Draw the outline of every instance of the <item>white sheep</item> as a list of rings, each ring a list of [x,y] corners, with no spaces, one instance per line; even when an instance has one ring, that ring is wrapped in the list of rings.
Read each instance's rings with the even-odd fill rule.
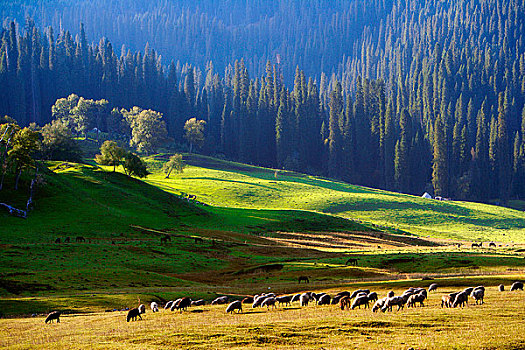
[[[153,312],[157,312],[159,311],[158,306],[159,305],[155,302],[151,302],[150,307],[152,311]]]
[[[475,299],[476,303],[477,305],[479,300],[481,305],[482,304],[484,303],[484,289],[474,289],[471,294],[471,296]]]

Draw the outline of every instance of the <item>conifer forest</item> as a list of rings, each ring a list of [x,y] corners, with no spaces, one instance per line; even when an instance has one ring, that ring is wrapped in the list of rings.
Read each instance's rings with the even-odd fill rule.
[[[130,131],[121,123],[136,107],[153,112],[165,125],[157,143],[161,149],[188,150],[184,132],[185,122],[191,118],[205,121],[205,136],[198,152],[241,162],[325,176],[359,185],[421,195],[424,191],[439,196],[478,201],[525,199],[525,0],[366,0],[264,0],[148,1],[58,0],[54,6],[43,6],[50,1],[14,0],[0,3],[0,17],[4,19],[0,35],[0,116],[8,115],[21,126],[43,127],[58,118],[57,100],[71,97],[101,101],[95,117],[86,119],[79,133],[96,128],[117,140],[126,138]]]

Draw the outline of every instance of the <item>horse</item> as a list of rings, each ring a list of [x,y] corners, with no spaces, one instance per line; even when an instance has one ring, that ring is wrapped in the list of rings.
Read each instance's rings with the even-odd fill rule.
[[[301,276],[298,278],[298,282],[300,285],[301,281],[305,281],[303,282],[308,283],[310,282],[308,277],[306,276]]]
[[[350,265],[357,266],[358,262],[358,259],[356,258],[351,258],[347,260],[345,264],[346,266]]]
[[[168,241],[171,242],[171,237],[168,235],[164,235],[160,240],[161,244],[163,243],[167,243]]]

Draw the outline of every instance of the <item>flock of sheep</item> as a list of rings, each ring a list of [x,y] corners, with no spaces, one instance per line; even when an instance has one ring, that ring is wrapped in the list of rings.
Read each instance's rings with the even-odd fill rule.
[[[242,312],[243,304],[251,304],[251,308],[275,308],[279,306],[288,306],[295,302],[299,303],[301,307],[308,306],[309,302],[319,305],[338,305],[342,310],[360,308],[370,308],[370,303],[375,302],[371,308],[373,312],[383,312],[392,311],[397,305],[397,311],[402,310],[405,306],[410,307],[423,306],[429,292],[436,291],[438,286],[435,282],[429,285],[428,289],[410,287],[400,295],[396,295],[391,290],[384,298],[378,298],[378,294],[367,289],[360,289],[351,293],[347,291],[340,292],[333,296],[324,293],[304,292],[293,295],[277,296],[273,293],[265,293],[251,297],[247,297],[242,300],[236,300],[228,304],[228,296],[222,296],[213,300],[210,305],[223,305],[227,304],[226,313]],[[468,302],[468,298],[472,297],[476,303],[484,304],[485,286],[468,287],[461,291],[443,295],[441,301],[441,307],[449,308],[464,307]],[[173,311],[177,310],[181,312],[191,306],[202,306],[206,302],[202,299],[194,301],[188,297],[166,302],[164,309]],[[145,304],[141,304],[136,308],[129,310],[127,317],[127,321],[142,319],[141,315],[146,312]],[[59,323],[60,311],[53,311],[46,319],[46,323],[56,319]],[[509,290],[524,290],[523,282],[514,282]],[[159,304],[154,301],[149,305],[153,313],[159,312]],[[499,285],[499,291],[504,291],[504,285]]]
[[[434,283],[427,289],[410,287],[400,295],[395,295],[393,291],[388,292],[386,297],[379,299],[378,294],[367,289],[360,289],[353,292],[344,291],[337,294],[333,297],[325,293],[306,292],[293,295],[277,296],[273,293],[265,293],[251,297],[247,297],[242,300],[236,300],[228,304],[228,296],[222,296],[213,300],[210,304],[215,305],[227,304],[226,313],[242,312],[243,304],[251,304],[252,308],[266,307],[267,309],[290,305],[296,301],[303,307],[311,303],[319,305],[339,305],[340,310],[370,307],[370,302],[375,302],[371,308],[373,312],[383,312],[392,311],[396,305],[398,311],[406,307],[423,306],[429,292],[436,291],[438,286]],[[458,292],[451,293],[443,296],[441,306],[449,308],[462,307],[468,304],[469,295],[475,300],[476,304],[484,302],[485,286],[470,287]],[[181,312],[191,306],[205,305],[204,299],[193,301],[187,297],[167,302],[163,309],[177,310]],[[140,306],[129,311],[127,321],[134,320],[145,312],[145,305]],[[523,290],[523,282],[514,282],[509,290]],[[159,312],[159,306],[157,302],[152,302],[150,306],[153,312]],[[500,285],[498,290],[503,291],[505,286]]]

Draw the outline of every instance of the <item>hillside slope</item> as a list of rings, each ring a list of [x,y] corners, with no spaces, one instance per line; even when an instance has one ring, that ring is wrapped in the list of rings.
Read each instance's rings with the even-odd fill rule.
[[[374,230],[346,219],[304,211],[257,210],[213,207],[191,203],[139,180],[117,173],[106,172],[94,166],[69,163],[53,163],[45,176],[46,184],[36,194],[34,210],[24,219],[9,216],[4,210],[0,211],[0,295],[35,293],[59,293],[89,290],[125,290],[139,288],[143,290],[165,288],[188,288],[200,283],[223,283],[241,278],[230,273],[240,270],[278,262],[307,259],[340,257],[341,263],[345,261],[342,254],[289,247],[267,238],[280,230],[306,232],[322,231],[361,232]],[[22,190],[18,195],[6,188],[0,192],[0,202],[9,201],[21,206],[25,198]],[[161,242],[162,237],[170,237],[169,242]],[[295,280],[295,274],[291,273],[288,279]]]
[[[419,235],[443,238],[505,242],[525,242],[525,212],[497,206],[470,202],[450,201],[445,202],[426,199],[419,197],[352,185],[323,178],[223,161],[202,156],[186,155],[185,160],[190,166],[180,175],[173,175],[166,180],[160,170],[164,157],[160,156],[150,159],[150,164],[155,173],[149,177],[146,182],[173,193],[190,193],[196,195],[198,200],[211,205],[248,208],[299,209],[333,214],[343,217],[398,229]]]

